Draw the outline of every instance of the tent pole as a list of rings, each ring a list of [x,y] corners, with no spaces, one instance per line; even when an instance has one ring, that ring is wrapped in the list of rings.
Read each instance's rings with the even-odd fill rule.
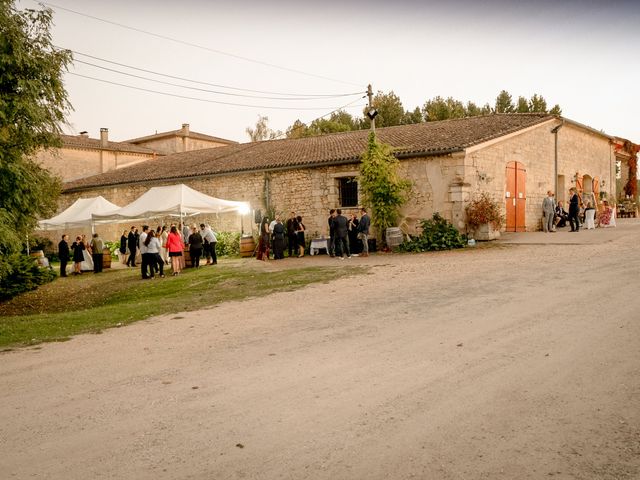
[[[29,240],[29,236],[30,235],[26,234],[26,254],[29,255],[30,255]]]

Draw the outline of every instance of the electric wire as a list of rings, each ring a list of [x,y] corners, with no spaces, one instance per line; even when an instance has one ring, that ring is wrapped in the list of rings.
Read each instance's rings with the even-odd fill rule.
[[[269,95],[273,95],[295,97],[322,97],[331,98],[344,97],[364,93],[365,91],[341,94],[309,94],[287,93],[258,90],[235,87],[218,84],[196,80],[186,78],[158,72],[129,65],[95,56],[73,50],[60,47],[55,47],[59,49],[71,51],[74,55],[78,55],[111,64],[142,72],[177,80],[186,81],[192,83],[233,90],[254,93],[259,93]],[[74,59],[74,61],[80,62],[80,60]]]
[[[73,63],[77,63],[124,75],[139,79],[145,80],[171,86],[192,90],[209,93],[238,97],[285,101],[298,101],[319,100],[331,98],[351,96],[356,95],[360,95],[365,92],[359,92],[348,94],[342,94],[335,97],[320,96],[306,97],[294,97],[290,98],[282,97],[273,97],[258,95],[251,95],[225,92],[183,85],[134,74],[80,60],[75,59]]]
[[[318,110],[323,107],[287,107],[277,106],[255,105],[227,102],[216,100],[199,98],[155,90],[125,84],[89,76],[69,71],[68,74],[75,76],[100,82],[145,92],[158,94],[171,97],[186,99],[210,103],[233,106],[279,110]],[[353,102],[360,100],[359,98]]]
[[[353,86],[362,87],[362,85],[321,75],[281,66],[231,53],[175,38],[134,27],[80,12],[51,3],[47,2],[42,2],[43,5],[102,22],[165,40],[233,58],[273,68],[298,74]]]

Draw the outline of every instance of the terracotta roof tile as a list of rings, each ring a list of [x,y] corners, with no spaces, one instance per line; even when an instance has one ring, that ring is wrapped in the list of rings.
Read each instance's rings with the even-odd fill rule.
[[[73,191],[112,185],[148,182],[248,171],[306,167],[357,162],[366,147],[369,131],[361,130],[297,139],[274,140],[233,145],[174,154],[140,163],[129,167],[65,183],[64,191]],[[376,130],[379,140],[392,146],[397,156],[426,156],[450,153],[538,124],[555,117],[547,114],[501,114],[382,128]]]
[[[100,139],[91,138],[81,135],[74,136],[70,135],[61,135],[63,147],[74,148],[105,149],[115,151],[136,153],[153,154],[154,150],[125,142],[119,142],[107,141],[107,147],[103,147]]]

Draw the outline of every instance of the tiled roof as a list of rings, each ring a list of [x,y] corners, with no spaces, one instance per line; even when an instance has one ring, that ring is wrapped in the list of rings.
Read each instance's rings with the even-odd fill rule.
[[[185,136],[185,132],[181,129],[170,131],[162,132],[142,137],[127,140],[128,143],[135,143],[135,144],[167,137],[180,136],[180,137]],[[192,139],[202,140],[226,144],[232,145],[234,144],[238,144],[238,142],[192,131],[189,130],[188,137]]]
[[[113,151],[137,153],[149,154],[153,154],[155,150],[125,142],[116,142],[108,141],[106,147],[103,147],[100,139],[91,138],[81,135],[74,136],[70,135],[61,135],[63,147],[74,148],[83,148],[109,150]]]
[[[105,186],[179,179],[239,172],[308,167],[357,162],[366,146],[369,130],[360,130],[305,138],[262,141],[173,154],[102,174],[73,181],[65,184],[64,191],[74,191]],[[382,128],[377,129],[376,133],[379,140],[392,146],[397,156],[430,156],[451,153],[500,137],[554,118],[547,114],[500,114]]]

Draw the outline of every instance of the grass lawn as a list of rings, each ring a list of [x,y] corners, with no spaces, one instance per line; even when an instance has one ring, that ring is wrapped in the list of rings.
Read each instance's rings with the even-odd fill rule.
[[[223,259],[218,265],[202,267],[198,270],[188,269],[175,278],[169,273],[166,278],[156,278],[152,280],[140,280],[140,269],[107,269],[101,274],[85,273],[79,276],[60,278],[31,292],[26,293],[0,305],[0,349],[6,350],[16,346],[32,345],[43,342],[68,340],[71,336],[82,333],[100,333],[103,329],[124,325],[156,315],[201,309],[230,300],[239,300],[249,297],[262,296],[273,292],[294,290],[315,282],[326,282],[342,277],[364,272],[363,267],[304,267],[302,262],[298,265],[287,264],[284,269],[281,262],[272,262],[268,265],[248,259]]]

